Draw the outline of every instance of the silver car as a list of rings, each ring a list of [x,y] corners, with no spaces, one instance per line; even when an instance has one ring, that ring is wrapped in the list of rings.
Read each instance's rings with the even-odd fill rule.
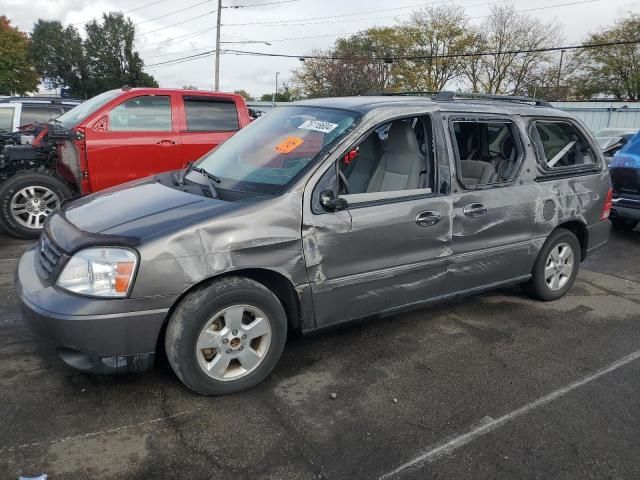
[[[25,253],[19,264],[16,283],[25,318],[36,333],[72,368],[99,373],[138,371],[153,367],[155,357],[165,355],[178,377],[193,391],[206,395],[238,392],[260,383],[274,368],[291,332],[307,333],[372,316],[389,315],[438,301],[518,283],[539,300],[555,300],[570,290],[582,261],[609,239],[611,194],[609,174],[601,152],[591,135],[577,119],[542,102],[526,98],[471,96],[443,92],[432,97],[378,96],[310,100],[278,107],[184,170],[157,175],[76,200],[49,217],[39,243]]]

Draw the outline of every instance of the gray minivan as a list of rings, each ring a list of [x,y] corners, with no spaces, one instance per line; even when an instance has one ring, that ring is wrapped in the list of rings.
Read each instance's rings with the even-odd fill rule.
[[[601,151],[585,127],[573,117],[541,101],[519,97],[471,96],[442,92],[434,96],[372,96],[309,100],[276,108],[182,171],[155,175],[73,201],[48,218],[40,241],[22,256],[15,282],[27,322],[64,362],[80,370],[102,373],[139,371],[153,367],[155,357],[165,354],[178,377],[191,389],[204,395],[236,392],[256,385],[274,369],[290,332],[310,332],[370,316],[384,315],[509,284],[521,283],[534,298],[556,300],[571,288],[582,260],[609,239],[611,195],[609,175]]]

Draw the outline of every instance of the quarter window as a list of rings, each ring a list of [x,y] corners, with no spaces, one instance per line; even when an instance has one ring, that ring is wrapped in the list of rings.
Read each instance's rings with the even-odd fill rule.
[[[13,125],[14,107],[9,107],[5,108],[0,108],[0,131],[4,131],[11,132],[13,129]]]
[[[475,188],[476,186],[493,184],[498,185],[510,182],[515,179],[522,156],[519,147],[515,125],[508,121],[468,121],[453,121],[452,125],[457,153],[458,175],[460,181],[466,188]]]
[[[60,107],[41,106],[27,105],[23,105],[20,125],[29,125],[38,122],[46,123],[64,113]]]
[[[591,147],[584,137],[575,126],[567,122],[535,121],[535,130],[539,138],[540,142],[536,147],[538,156],[544,167],[548,169],[557,169],[565,167],[583,166],[596,165],[596,157]]]
[[[222,101],[205,97],[191,96],[193,97],[184,97],[184,102],[186,113],[188,131],[235,131],[239,129],[239,124],[236,103],[228,101]]]
[[[109,113],[109,130],[114,131],[172,131],[170,96],[140,96],[128,100],[117,106]]]

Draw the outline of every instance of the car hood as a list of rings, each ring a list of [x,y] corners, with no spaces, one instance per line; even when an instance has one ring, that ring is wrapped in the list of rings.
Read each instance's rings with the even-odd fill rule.
[[[87,196],[63,206],[62,211],[63,216],[78,229],[90,233],[123,236],[141,239],[150,236],[154,236],[170,230],[174,231],[181,228],[242,207],[249,202],[232,202],[206,197],[172,188],[155,181],[134,182]]]

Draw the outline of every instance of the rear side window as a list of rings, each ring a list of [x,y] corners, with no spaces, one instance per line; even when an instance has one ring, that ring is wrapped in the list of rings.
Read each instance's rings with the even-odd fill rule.
[[[13,128],[13,124],[14,108],[12,107],[8,107],[6,108],[0,108],[0,131],[6,131],[11,132]]]
[[[151,95],[132,98],[122,103],[111,110],[109,117],[109,129],[112,131],[172,131],[170,96],[149,96]]]
[[[184,97],[184,102],[185,106],[188,131],[235,131],[239,129],[239,124],[236,103],[229,101],[222,101],[215,99],[204,97],[190,96],[192,97]]]
[[[540,140],[535,142],[538,158],[544,168],[550,170],[559,169],[567,167],[580,167],[597,165],[596,157],[590,145],[582,134],[575,126],[568,122],[556,121],[535,121],[533,130]]]
[[[458,177],[465,188],[473,188],[483,185],[494,185],[498,186],[512,181],[517,175],[522,156],[516,128],[512,122],[505,120],[463,120],[451,122],[451,128],[455,142],[455,146],[457,153]]]
[[[63,112],[61,107],[26,105],[22,105],[22,112],[20,121],[20,125],[29,125],[38,122],[46,123],[62,114]]]

